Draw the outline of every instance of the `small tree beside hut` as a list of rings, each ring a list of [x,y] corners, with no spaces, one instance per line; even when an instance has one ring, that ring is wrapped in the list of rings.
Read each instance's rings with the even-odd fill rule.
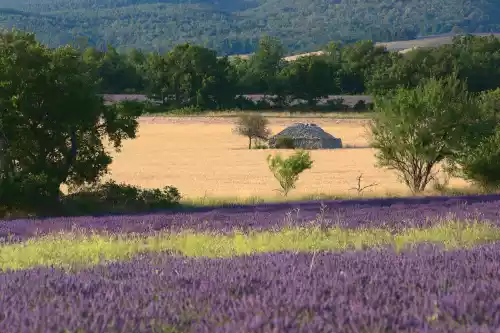
[[[261,115],[257,114],[244,114],[238,117],[237,124],[233,131],[237,134],[248,137],[249,141],[249,145],[248,148],[251,149],[252,147],[252,139],[256,139],[267,140],[271,133],[270,129],[268,127],[269,122],[266,118]]]

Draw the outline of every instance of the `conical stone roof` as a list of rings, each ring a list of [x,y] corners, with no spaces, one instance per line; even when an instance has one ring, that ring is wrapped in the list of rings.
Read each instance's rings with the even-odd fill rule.
[[[293,139],[295,148],[310,149],[333,149],[342,148],[342,141],[340,138],[336,138],[332,135],[326,132],[315,124],[303,123],[299,123],[288,127],[269,139],[269,147],[276,148],[277,139],[281,137],[289,137]]]
[[[325,131],[315,124],[309,123],[298,123],[288,127],[282,131],[275,135],[275,137],[285,136],[293,138],[316,139],[335,139],[335,137]]]

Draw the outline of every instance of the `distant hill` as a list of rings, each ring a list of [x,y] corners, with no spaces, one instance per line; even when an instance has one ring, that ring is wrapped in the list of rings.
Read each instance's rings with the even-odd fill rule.
[[[431,36],[428,37],[411,40],[380,43],[375,44],[379,46],[384,46],[387,50],[396,52],[405,53],[417,48],[431,48],[452,43],[453,37],[458,36],[455,34],[445,34],[441,35]],[[319,55],[323,53],[323,51],[316,51],[312,52],[303,53],[285,57],[284,60],[289,61],[293,61],[300,57],[304,56],[313,55]],[[500,33],[473,33],[470,35],[479,36],[489,36],[493,35],[498,38],[500,38]],[[242,55],[242,57],[248,57],[248,55]]]
[[[436,47],[447,44],[451,44],[453,38],[457,34],[443,34],[441,35],[429,36],[412,40],[402,41],[398,41],[383,43],[379,43],[379,45],[384,46],[389,50],[396,51],[404,52],[414,48],[429,47]],[[496,32],[492,32],[488,33],[472,33],[472,35],[479,36],[488,36],[493,34],[498,38],[500,38],[500,33]]]
[[[405,41],[395,45],[400,45],[419,36],[457,32],[480,33],[500,31],[500,1],[495,0],[311,0],[104,0],[0,0],[0,27],[10,28],[14,26],[23,30],[34,31],[43,42],[53,46],[69,43],[85,43],[83,36],[88,37],[87,43],[102,48],[109,43],[120,49],[133,48],[164,51],[182,42],[191,42],[215,49],[222,55],[247,54],[254,51],[259,38],[265,34],[280,38],[290,54],[320,49],[324,45],[331,41],[341,41],[348,42],[363,39],[369,39],[379,42]],[[418,43],[425,43],[425,38]]]
[[[431,48],[452,43],[453,37],[458,36],[458,34],[442,34],[440,35],[429,36],[405,41],[386,42],[376,43],[377,46],[384,46],[387,50],[396,52],[405,53],[417,48]],[[319,55],[323,54],[323,51],[314,51],[312,52],[300,53],[284,57],[283,59],[287,61],[293,61],[300,57],[314,55]],[[500,38],[500,33],[473,33],[470,35],[479,36],[489,36],[493,35],[498,38]],[[243,54],[241,55],[233,55],[229,57],[239,57],[247,60],[252,54]]]

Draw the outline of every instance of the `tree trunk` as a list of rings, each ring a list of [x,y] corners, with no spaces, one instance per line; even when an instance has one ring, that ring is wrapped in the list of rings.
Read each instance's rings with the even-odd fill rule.
[[[251,149],[252,139],[252,137],[249,137],[249,148],[247,149]]]
[[[4,164],[6,163],[4,162],[5,158],[4,147],[3,138],[0,138],[0,173],[2,173],[5,167]],[[0,177],[1,179],[1,175]]]
[[[65,157],[65,164],[63,168],[59,169],[54,178],[49,179],[50,184],[47,184],[47,191],[49,194],[49,201],[47,205],[48,213],[57,212],[60,208],[61,202],[60,193],[60,186],[67,181],[70,173],[70,170],[74,163],[77,157],[78,151],[77,133],[73,128],[70,132],[70,137],[71,147],[69,151]]]

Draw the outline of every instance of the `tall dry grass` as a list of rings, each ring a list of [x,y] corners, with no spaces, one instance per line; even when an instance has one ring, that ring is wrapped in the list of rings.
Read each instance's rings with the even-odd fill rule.
[[[273,177],[266,164],[266,156],[276,150],[247,150],[247,138],[237,136],[230,131],[234,125],[234,119],[222,118],[157,118],[141,118],[138,138],[125,143],[122,152],[114,155],[114,161],[111,167],[111,178],[117,181],[150,188],[171,185],[177,186],[183,195],[190,198],[207,196],[226,197],[277,196],[278,183]],[[314,162],[313,169],[303,172],[292,195],[300,195],[321,193],[348,194],[355,194],[356,179],[359,174],[363,173],[363,184],[377,183],[380,185],[367,189],[367,195],[383,195],[387,193],[404,195],[408,193],[404,185],[399,182],[394,172],[377,168],[373,149],[367,148],[310,151]],[[340,137],[345,145],[360,147],[367,146],[366,120],[312,119],[302,119],[270,118],[273,134],[296,122],[313,122],[335,136]],[[462,187],[467,185],[463,180],[452,179],[449,184],[454,187]],[[292,151],[281,151],[285,156]]]

